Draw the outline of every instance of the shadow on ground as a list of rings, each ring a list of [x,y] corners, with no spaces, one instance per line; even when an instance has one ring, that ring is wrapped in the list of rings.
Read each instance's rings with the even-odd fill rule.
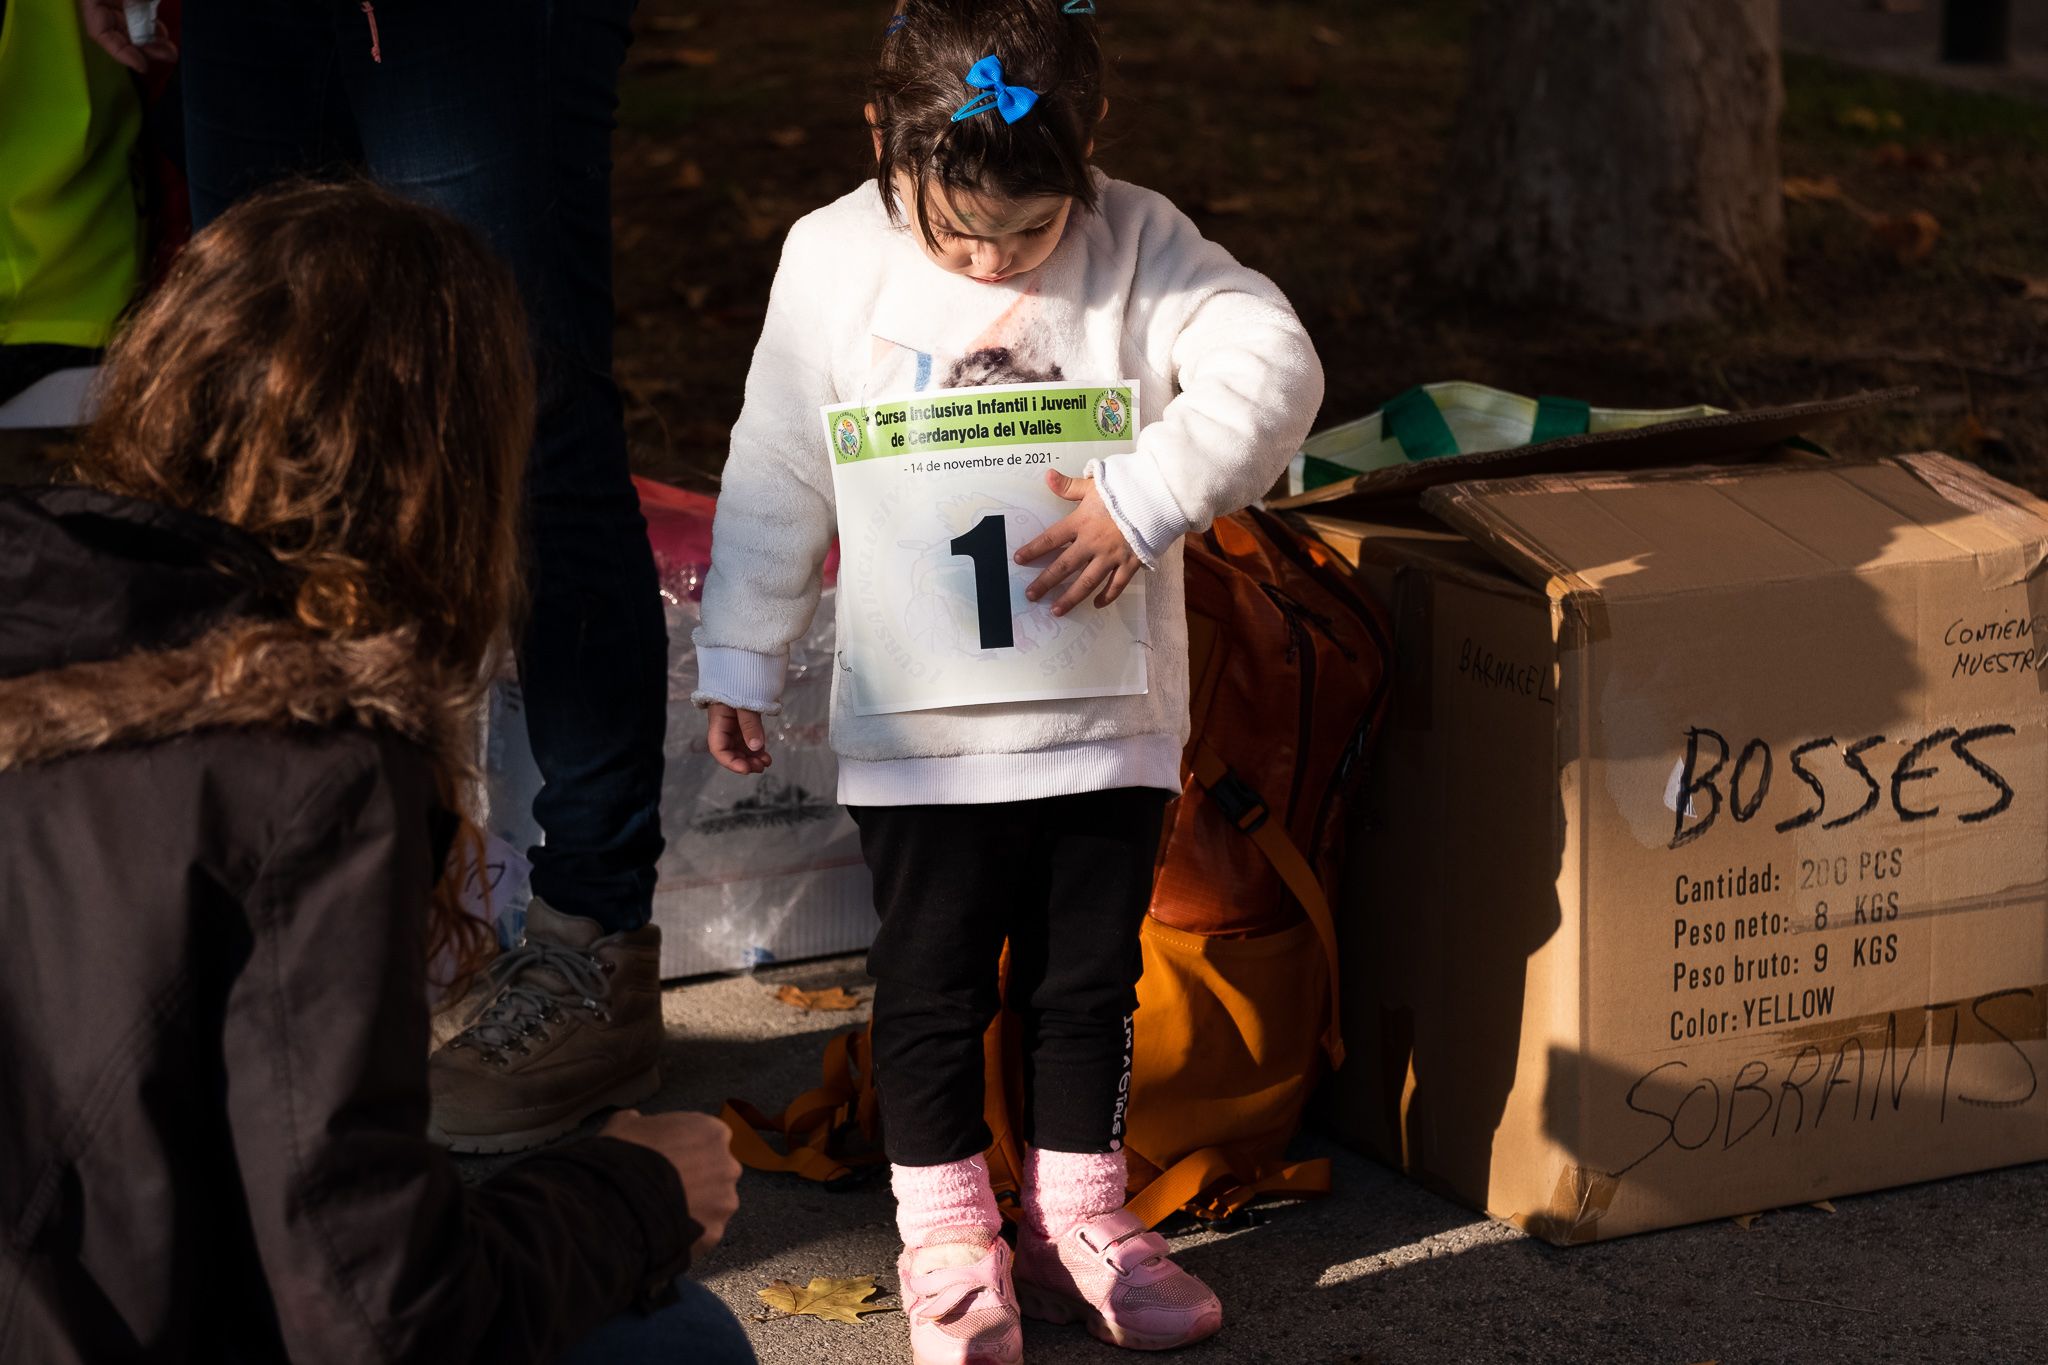
[[[1835,1214],[1808,1207],[1767,1214],[1747,1230],[1725,1221],[1560,1251],[1477,1215],[1312,1134],[1302,1151],[1334,1157],[1337,1191],[1327,1199],[1265,1209],[1254,1226],[1175,1235],[1182,1261],[1218,1289],[1231,1318],[1223,1335],[1172,1359],[1252,1365],[1641,1362],[1645,1365],[2040,1361],[2048,1351],[2048,1302],[2039,1274],[2048,1239],[2048,1164],[1837,1200]],[[868,1274],[889,1290],[896,1287],[891,1197],[882,1182],[836,1194],[790,1177],[748,1174],[730,1238],[698,1271],[744,1320],[767,1365],[899,1365],[909,1357],[901,1314],[878,1314],[857,1327],[766,1313],[754,1293],[772,1280]],[[864,985],[859,958],[676,986],[668,994],[664,1091],[650,1107],[710,1109],[734,1095],[774,1108],[816,1083],[819,1050],[835,1032],[864,1023],[864,1013],[805,1013],[773,1000],[776,985]],[[1032,1365],[1125,1360],[1078,1329],[1031,1325],[1026,1340]],[[501,1163],[466,1162],[474,1174]]]

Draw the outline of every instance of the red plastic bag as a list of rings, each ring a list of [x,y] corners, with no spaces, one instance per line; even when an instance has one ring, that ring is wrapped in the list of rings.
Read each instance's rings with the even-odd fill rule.
[[[678,601],[700,601],[703,581],[711,563],[715,498],[637,476],[633,480],[640,501],[663,590]],[[835,586],[840,552],[835,540],[823,567],[824,586]]]

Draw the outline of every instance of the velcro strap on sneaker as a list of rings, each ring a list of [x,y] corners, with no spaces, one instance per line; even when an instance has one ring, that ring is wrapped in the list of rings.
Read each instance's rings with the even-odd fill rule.
[[[1167,1241],[1157,1233],[1147,1229],[1140,1228],[1114,1240],[1106,1250],[1105,1261],[1122,1277],[1126,1277],[1150,1262],[1169,1255],[1171,1248]]]
[[[969,1265],[940,1267],[905,1278],[906,1297],[914,1295],[916,1301],[908,1305],[916,1316],[934,1321],[946,1318],[964,1306],[977,1292],[988,1291],[998,1303],[1003,1299],[1004,1265],[1007,1248],[1002,1242],[996,1242],[989,1255]]]
[[[956,1281],[933,1293],[919,1296],[912,1308],[916,1316],[933,1321],[941,1320],[951,1315],[973,1294],[981,1289],[982,1285],[961,1281]]]

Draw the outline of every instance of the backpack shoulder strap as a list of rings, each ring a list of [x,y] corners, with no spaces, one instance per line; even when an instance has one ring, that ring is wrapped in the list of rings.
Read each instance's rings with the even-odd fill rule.
[[[1326,959],[1330,1012],[1321,1044],[1333,1068],[1341,1068],[1345,1056],[1340,1027],[1338,950],[1333,915],[1326,896],[1310,865],[1282,827],[1272,821],[1265,801],[1236,775],[1204,739],[1193,744],[1190,763],[1194,775],[1222,811],[1253,842],[1296,897],[1316,931]]]
[[[824,1184],[848,1177],[858,1167],[874,1164],[881,1159],[875,1152],[844,1152],[843,1130],[852,1124],[872,1148],[877,1128],[877,1105],[867,1029],[839,1034],[828,1043],[821,1059],[821,1086],[799,1096],[779,1115],[766,1115],[743,1100],[728,1100],[719,1116],[733,1133],[732,1154],[748,1169],[791,1174]],[[772,1133],[784,1139],[782,1152],[765,1140],[762,1133]]]
[[[1226,1149],[1211,1146],[1190,1154],[1163,1172],[1127,1203],[1126,1210],[1150,1229],[1178,1209],[1187,1207],[1201,1217],[1222,1218],[1234,1213],[1262,1195],[1280,1193],[1295,1195],[1328,1194],[1332,1183],[1331,1163],[1325,1157],[1281,1166],[1251,1180],[1241,1176]]]

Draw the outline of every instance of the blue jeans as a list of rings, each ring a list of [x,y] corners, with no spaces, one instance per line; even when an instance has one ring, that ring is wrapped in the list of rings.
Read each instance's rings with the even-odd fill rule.
[[[612,378],[610,144],[619,71],[629,42],[633,0],[382,0],[373,10],[381,62],[371,58],[371,20],[357,0],[187,0],[180,44],[188,165],[196,225],[202,226],[239,197],[281,178],[364,166],[377,182],[447,211],[479,232],[513,269],[532,320],[540,385],[536,440],[529,467],[530,605],[519,653],[531,740],[544,785],[533,809],[546,843],[534,852],[533,891],[561,912],[596,919],[612,932],[647,922],[662,841],[659,812],[666,714],[667,644],[654,563],[628,470],[621,401]]]
[[[754,1365],[755,1355],[739,1321],[717,1296],[694,1281],[678,1280],[679,1301],[647,1316],[629,1312],[613,1318],[563,1356],[559,1365],[697,1365]]]

